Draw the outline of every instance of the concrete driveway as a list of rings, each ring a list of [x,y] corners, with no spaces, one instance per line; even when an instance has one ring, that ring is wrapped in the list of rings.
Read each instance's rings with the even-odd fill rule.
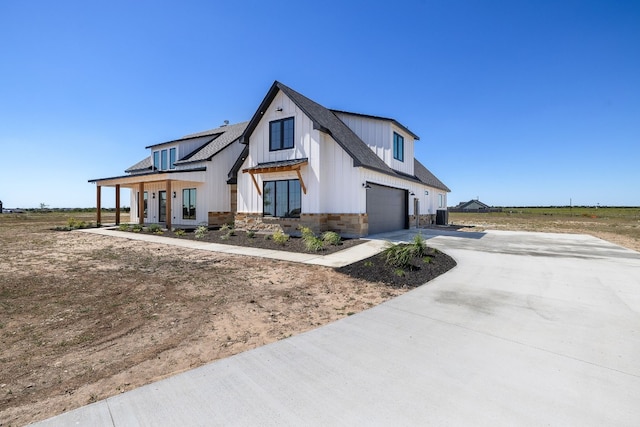
[[[565,426],[640,425],[640,254],[589,236],[515,232],[459,233],[422,230],[429,244],[451,254],[459,263],[455,269],[424,286],[377,307],[307,333],[231,357],[45,421],[42,425],[93,425],[435,425],[504,426],[550,425]],[[377,237],[408,241],[413,234],[404,232]]]

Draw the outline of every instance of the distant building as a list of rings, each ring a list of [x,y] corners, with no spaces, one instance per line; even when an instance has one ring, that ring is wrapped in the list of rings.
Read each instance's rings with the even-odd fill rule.
[[[500,208],[494,208],[484,203],[477,199],[474,199],[467,202],[462,202],[453,208],[449,208],[449,212],[478,212],[482,213],[491,212],[500,212],[503,210]]]

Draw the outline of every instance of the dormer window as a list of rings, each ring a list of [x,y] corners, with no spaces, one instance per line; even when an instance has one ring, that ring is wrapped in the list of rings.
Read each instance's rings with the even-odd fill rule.
[[[172,148],[168,149],[164,149],[153,152],[153,164],[154,170],[162,170],[162,171],[175,169],[176,153],[176,148]]]
[[[400,135],[395,132],[393,134],[393,158],[402,162],[404,161],[404,138]]]
[[[293,148],[294,146],[294,117],[273,121],[269,123],[269,143],[270,151],[274,151]]]

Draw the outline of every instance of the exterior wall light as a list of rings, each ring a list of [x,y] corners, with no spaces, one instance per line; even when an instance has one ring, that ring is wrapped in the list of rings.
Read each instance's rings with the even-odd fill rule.
[[[415,196],[415,194],[412,190],[410,193],[410,196]]]
[[[156,195],[155,196],[155,192],[152,193],[152,198],[155,199]]]
[[[276,110],[278,112],[282,112],[283,110],[283,108],[281,107],[277,107]]]
[[[362,183],[362,187],[366,189],[370,189],[372,187],[367,183]]]
[[[176,198],[176,191],[173,191],[173,198]]]

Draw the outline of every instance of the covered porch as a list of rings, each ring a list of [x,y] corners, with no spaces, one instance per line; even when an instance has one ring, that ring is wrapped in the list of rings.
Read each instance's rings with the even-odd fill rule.
[[[118,226],[121,222],[121,189],[126,188],[131,190],[130,210],[131,222],[136,222],[141,225],[155,223],[164,225],[168,229],[179,223],[183,223],[186,214],[188,226],[196,222],[195,214],[196,210],[195,190],[193,203],[178,192],[186,188],[195,187],[202,187],[205,182],[205,174],[206,168],[200,168],[196,170],[183,171],[157,172],[91,180],[89,182],[96,184],[96,222],[101,223],[102,187],[113,187],[115,191],[115,222]],[[183,210],[179,216],[175,214]],[[188,198],[191,193],[186,193]]]

